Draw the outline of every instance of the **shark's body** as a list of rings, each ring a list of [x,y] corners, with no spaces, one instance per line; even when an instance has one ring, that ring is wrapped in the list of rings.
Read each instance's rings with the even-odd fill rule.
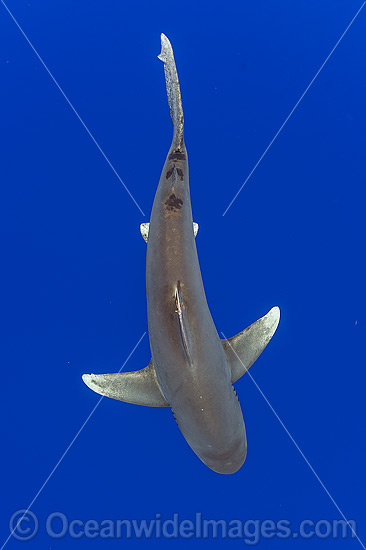
[[[278,325],[280,309],[274,308],[264,317],[230,340],[220,340],[208,308],[196,250],[194,225],[192,219],[188,172],[188,161],[183,132],[183,116],[178,78],[170,41],[162,34],[162,51],[159,57],[164,63],[168,97],[174,131],[172,143],[165,162],[154,201],[149,225],[144,223],[141,230],[147,244],[147,260],[146,269],[148,325],[152,359],[147,368],[137,372],[82,376],[85,383],[98,393],[120,400],[150,406],[170,406],[180,429],[191,448],[207,466],[219,473],[233,473],[239,469],[246,458],[247,446],[245,428],[241,408],[232,383],[246,371],[267,345]]]

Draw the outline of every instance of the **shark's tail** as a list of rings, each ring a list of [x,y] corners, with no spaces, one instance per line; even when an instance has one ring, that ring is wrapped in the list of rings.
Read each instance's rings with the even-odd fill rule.
[[[168,100],[173,127],[173,136],[172,147],[173,151],[183,151],[184,147],[184,120],[179,81],[172,47],[168,38],[163,34],[161,34],[161,52],[158,56],[159,59],[164,62],[164,67],[166,84]]]

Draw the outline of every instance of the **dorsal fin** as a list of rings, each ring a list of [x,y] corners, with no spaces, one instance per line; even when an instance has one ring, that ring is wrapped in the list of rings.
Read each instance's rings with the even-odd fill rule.
[[[184,316],[184,308],[181,291],[180,282],[178,280],[175,295],[175,312],[178,316],[179,326],[181,336],[182,344],[188,362],[192,367],[193,363],[191,353],[191,348],[189,334],[187,330],[186,324]]]

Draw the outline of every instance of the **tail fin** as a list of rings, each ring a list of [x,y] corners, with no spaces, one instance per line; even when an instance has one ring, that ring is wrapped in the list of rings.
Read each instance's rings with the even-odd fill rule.
[[[163,34],[161,34],[161,52],[158,56],[159,59],[164,62],[164,67],[167,93],[173,127],[173,136],[172,147],[173,151],[183,151],[184,147],[184,120],[179,81],[174,56],[172,47],[168,38]]]

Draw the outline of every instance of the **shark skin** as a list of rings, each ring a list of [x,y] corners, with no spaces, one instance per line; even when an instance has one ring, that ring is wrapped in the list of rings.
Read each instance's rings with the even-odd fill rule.
[[[170,406],[179,427],[188,444],[204,464],[217,473],[234,474],[244,463],[247,452],[247,442],[242,410],[233,383],[245,373],[263,351],[276,330],[280,315],[278,307],[272,308],[266,315],[232,338],[220,340],[208,307],[201,275],[195,240],[198,226],[193,224],[189,184],[188,157],[184,139],[184,123],[179,84],[172,47],[167,37],[161,34],[162,51],[159,57],[164,63],[167,92],[173,126],[173,138],[162,172],[154,200],[149,224],[142,224],[141,232],[147,243],[146,278],[148,328],[152,359],[147,367],[139,371],[122,373],[82,375],[86,385],[99,394],[126,402],[149,406]]]

